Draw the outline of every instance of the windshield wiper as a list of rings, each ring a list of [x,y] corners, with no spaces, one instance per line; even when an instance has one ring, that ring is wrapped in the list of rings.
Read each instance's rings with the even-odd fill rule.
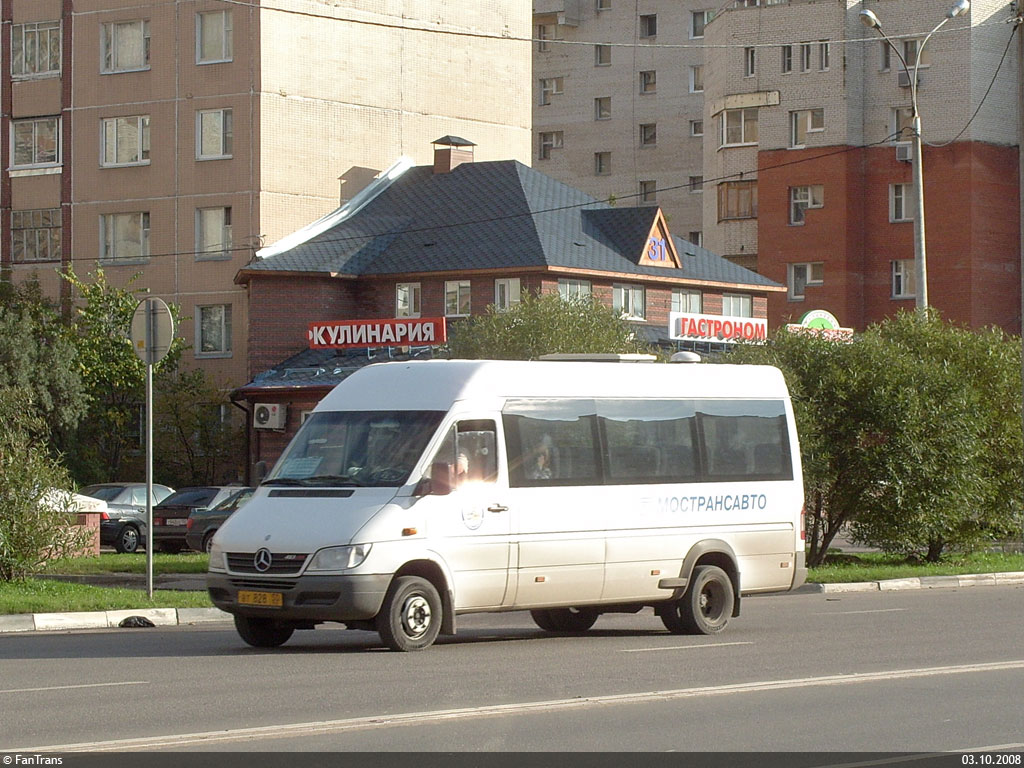
[[[301,486],[306,486],[305,479],[295,478],[289,478],[279,477],[271,479],[265,480],[260,485]]]
[[[360,487],[365,485],[362,481],[351,475],[317,475],[304,478],[304,484],[312,486],[355,486]]]

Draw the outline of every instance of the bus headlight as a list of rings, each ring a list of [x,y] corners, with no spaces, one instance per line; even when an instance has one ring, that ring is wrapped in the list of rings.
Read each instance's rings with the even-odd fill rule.
[[[209,553],[208,570],[211,571],[226,571],[226,566],[225,555],[222,549],[214,542]]]
[[[336,571],[354,568],[362,564],[368,555],[371,548],[370,544],[355,545],[326,548],[320,550],[316,553],[306,571]]]

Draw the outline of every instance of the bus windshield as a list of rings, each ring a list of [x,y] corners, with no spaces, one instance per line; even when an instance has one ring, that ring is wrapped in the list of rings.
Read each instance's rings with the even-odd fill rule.
[[[386,487],[397,487],[404,484],[444,415],[443,411],[371,411],[367,412],[321,412],[312,414],[303,425],[263,484],[268,485]]]

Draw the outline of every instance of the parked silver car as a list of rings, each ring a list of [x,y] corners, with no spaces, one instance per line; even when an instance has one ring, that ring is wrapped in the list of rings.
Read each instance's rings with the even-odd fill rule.
[[[100,533],[101,545],[113,546],[118,553],[134,553],[145,543],[146,529],[146,483],[128,482],[113,482],[89,485],[79,490],[82,495],[104,500],[107,504],[107,511],[101,514]],[[174,489],[163,485],[153,484],[153,507],[173,493]]]

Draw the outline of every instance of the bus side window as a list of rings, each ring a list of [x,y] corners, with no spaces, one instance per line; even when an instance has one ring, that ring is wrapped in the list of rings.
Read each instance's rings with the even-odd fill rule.
[[[488,420],[469,420],[458,423],[446,436],[431,464],[444,463],[450,466],[453,488],[457,488],[466,483],[495,482],[497,478],[497,444],[495,422]]]

